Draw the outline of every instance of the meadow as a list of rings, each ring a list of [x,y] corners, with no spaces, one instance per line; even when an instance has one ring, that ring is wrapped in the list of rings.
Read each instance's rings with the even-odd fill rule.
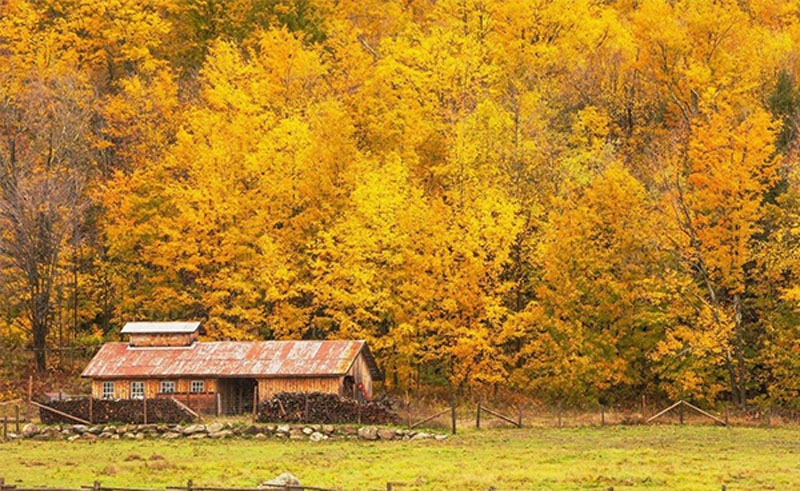
[[[28,487],[48,486],[79,487],[98,480],[105,486],[149,487],[184,486],[189,478],[197,485],[252,487],[285,471],[296,474],[304,485],[349,490],[385,490],[387,482],[404,483],[401,490],[574,489],[628,489],[633,488],[681,490],[758,489],[800,489],[800,427],[765,428],[662,425],[658,426],[626,426],[466,430],[443,441],[332,441],[318,442],[278,440],[165,441],[159,440],[130,441],[64,442],[15,441],[0,445],[0,476],[9,484]]]

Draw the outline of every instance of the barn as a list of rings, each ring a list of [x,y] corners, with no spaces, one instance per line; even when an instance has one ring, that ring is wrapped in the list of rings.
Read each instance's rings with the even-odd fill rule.
[[[125,325],[121,333],[129,336],[128,342],[113,342],[104,344],[80,376],[92,380],[92,394],[94,398],[137,399],[174,398],[196,411],[211,414],[239,414],[252,411],[255,403],[269,398],[277,392],[322,392],[368,400],[372,398],[373,382],[382,380],[382,375],[365,341],[355,340],[289,341],[230,341],[200,342],[201,326],[199,322],[133,322]]]

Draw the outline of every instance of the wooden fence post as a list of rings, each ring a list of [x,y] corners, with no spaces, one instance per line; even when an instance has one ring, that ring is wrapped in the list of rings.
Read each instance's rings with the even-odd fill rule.
[[[452,434],[455,435],[457,430],[456,425],[456,404],[455,395],[451,395],[451,408],[452,430]]]
[[[19,405],[15,405],[15,422],[16,420],[15,428],[15,432],[18,436],[20,433],[20,410]]]
[[[601,426],[605,426],[605,405],[601,404]]]
[[[519,407],[518,410],[518,427],[521,428],[522,428],[522,414],[523,412],[521,407]]]
[[[222,409],[221,406],[221,396],[220,392],[216,392],[215,402],[216,404],[216,415],[218,418],[221,414]]]
[[[28,382],[28,404],[26,407],[26,420],[31,423],[31,413],[30,415],[31,408],[32,396],[33,388],[33,376],[31,375]]]
[[[146,394],[143,394],[143,424],[146,425],[148,424],[147,411],[147,399]]]
[[[729,424],[729,409],[727,401],[726,401],[724,406],[725,414],[725,423],[727,427]]]
[[[481,401],[479,397],[477,405],[476,418],[476,429],[480,429],[481,406]]]
[[[642,419],[647,419],[646,412],[646,395],[644,394],[642,394],[642,400],[641,405]]]
[[[557,406],[557,414],[558,428],[562,428],[562,403],[560,400]]]
[[[95,480],[93,484],[93,490],[98,491],[100,490],[100,482],[96,480]]]
[[[680,424],[684,424],[684,407],[683,400],[680,400],[681,404],[679,406],[679,416]]]
[[[258,410],[258,394],[257,387],[253,394],[253,405],[252,412],[253,422],[257,422]]]

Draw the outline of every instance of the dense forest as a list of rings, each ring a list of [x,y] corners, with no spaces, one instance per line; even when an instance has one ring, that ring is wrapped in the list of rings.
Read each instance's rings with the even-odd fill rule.
[[[1,0],[0,5],[0,351],[6,360],[23,355],[40,370],[55,369],[53,350],[94,345],[117,336],[122,323],[134,320],[204,320],[208,339],[367,339],[386,373],[388,388],[443,387],[463,391],[507,387],[548,401],[625,400],[643,393],[740,403],[759,401],[796,406],[800,389],[800,135],[800,1],[764,0]]]

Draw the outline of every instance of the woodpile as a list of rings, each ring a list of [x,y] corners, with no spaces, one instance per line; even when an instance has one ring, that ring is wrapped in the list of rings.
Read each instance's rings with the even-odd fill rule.
[[[392,424],[398,422],[398,416],[392,410],[389,401],[384,400],[361,403],[355,400],[341,397],[333,394],[323,393],[277,393],[270,399],[259,404],[258,409],[258,421],[265,422],[305,423],[334,424],[352,423],[373,424]]]
[[[131,400],[86,399],[79,399],[56,401],[51,401],[44,405],[56,410],[92,423],[104,423],[115,422],[132,424],[155,423],[177,424],[183,422],[194,421],[195,417],[182,406],[172,399]],[[40,407],[40,418],[43,424],[67,423],[71,424],[77,421]],[[145,403],[147,412],[147,417],[145,422]]]

